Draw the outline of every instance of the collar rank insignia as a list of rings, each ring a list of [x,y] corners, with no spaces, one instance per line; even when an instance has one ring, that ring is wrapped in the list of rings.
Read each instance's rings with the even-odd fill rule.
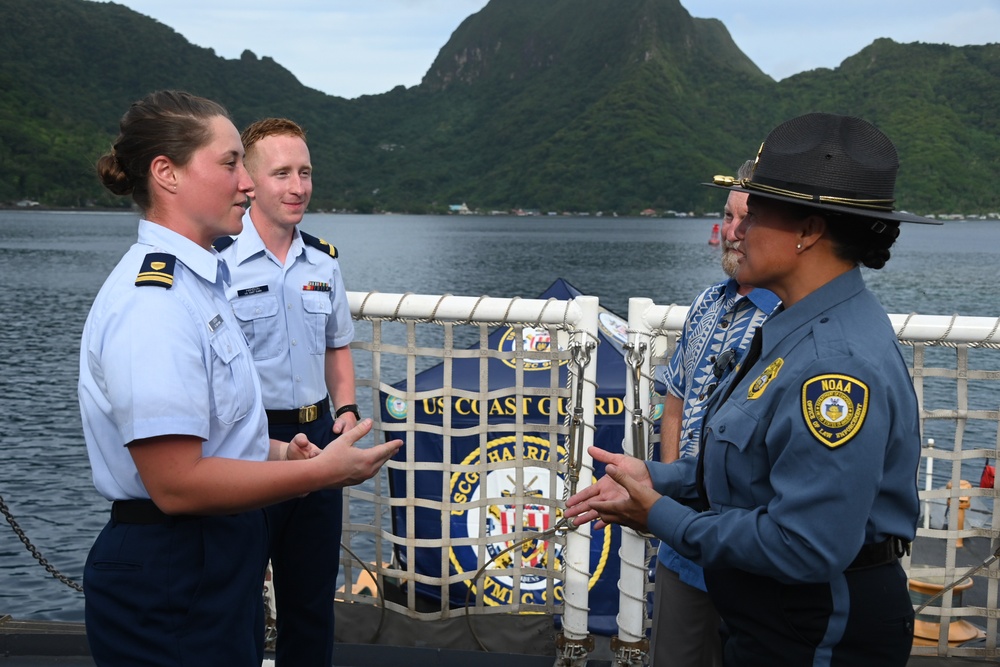
[[[173,284],[175,264],[176,259],[174,255],[156,252],[151,252],[146,255],[135,282],[135,286],[157,286],[169,289]]]
[[[853,377],[839,374],[826,374],[813,377],[804,383],[802,389],[802,409],[806,424],[814,436],[822,443],[832,449],[843,445],[859,432],[864,422],[867,412],[869,392],[867,385]]]
[[[761,374],[752,384],[748,390],[747,397],[748,400],[754,400],[760,397],[763,393],[770,381],[776,378],[784,363],[783,358],[779,357],[767,366]]]

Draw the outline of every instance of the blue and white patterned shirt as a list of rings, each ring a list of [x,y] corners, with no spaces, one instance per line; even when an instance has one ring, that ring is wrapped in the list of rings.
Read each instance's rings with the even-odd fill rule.
[[[680,338],[668,366],[657,368],[658,379],[664,383],[670,394],[684,401],[679,447],[680,457],[694,456],[698,453],[704,414],[712,388],[719,383],[714,370],[717,359],[727,350],[737,351],[732,360],[723,370],[725,374],[734,367],[748,346],[756,330],[768,315],[778,306],[779,298],[771,292],[763,289],[755,289],[745,296],[738,294],[739,283],[731,278],[707,288],[692,303]],[[679,574],[682,581],[701,590],[705,589],[703,573],[701,568],[682,557],[662,542],[658,552],[659,561],[668,569]]]
[[[767,290],[755,289],[745,296],[738,295],[738,284],[733,278],[708,288],[695,299],[690,308],[681,337],[668,366],[659,368],[659,378],[666,386],[670,394],[683,400],[682,429],[679,448],[681,457],[698,454],[702,420],[711,388],[719,382],[714,371],[716,359],[727,350],[733,349],[738,353],[727,366],[726,372],[735,366],[759,325],[779,304],[777,296]]]

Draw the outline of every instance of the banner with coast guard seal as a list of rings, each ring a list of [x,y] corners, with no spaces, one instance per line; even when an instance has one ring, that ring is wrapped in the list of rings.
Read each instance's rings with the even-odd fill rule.
[[[449,603],[462,607],[481,590],[486,605],[511,605],[516,594],[522,604],[546,604],[550,595],[561,601],[562,581],[550,586],[544,577],[525,572],[516,583],[509,572],[518,553],[522,568],[562,568],[562,546],[542,535],[562,518],[562,503],[568,481],[565,477],[566,443],[530,425],[548,425],[553,411],[559,424],[572,409],[569,400],[504,391],[516,384],[516,367],[509,359],[488,359],[489,391],[494,398],[484,401],[442,392],[444,365],[438,365],[416,375],[413,391],[425,397],[410,404],[390,393],[381,392],[381,415],[387,438],[406,438],[405,424],[410,416],[415,424],[412,452],[400,451],[395,458],[404,462],[410,454],[418,465],[415,470],[387,469],[392,496],[448,502],[449,514],[414,503],[412,536],[433,545],[449,535],[452,548],[415,548],[415,571],[431,577],[468,573],[469,579],[449,587]],[[624,400],[627,369],[621,345],[626,342],[626,324],[620,317],[602,308],[600,315],[594,443],[612,451],[620,451],[628,415]],[[620,528],[614,526],[592,532],[590,560],[590,631],[604,636],[617,633]],[[543,350],[565,342],[553,339],[548,328],[501,327],[490,334],[488,344],[496,350],[513,350],[520,332],[523,350]],[[450,386],[456,390],[479,391],[480,359],[453,358]],[[421,469],[420,462],[440,462],[444,456],[443,436],[422,430],[419,425],[443,426],[444,414],[450,413],[453,474]],[[550,386],[551,359],[526,359],[521,374],[524,387]],[[570,299],[581,292],[559,279],[540,298]],[[392,515],[395,533],[407,536],[407,508],[396,507]],[[486,544],[484,561],[480,561],[476,545],[463,545],[463,538],[484,536],[496,537]],[[478,434],[456,437],[462,430],[478,427],[484,410],[490,427],[485,439]],[[440,587],[417,583],[417,593],[436,599],[440,596]],[[524,425],[520,440],[511,430],[519,415]],[[559,386],[566,387],[567,368],[559,368]],[[491,563],[474,582],[472,577],[486,560]],[[406,549],[397,548],[396,558],[407,561]],[[486,472],[470,467],[486,461]],[[596,474],[603,475],[603,465],[598,463]],[[406,383],[395,385],[403,394]]]

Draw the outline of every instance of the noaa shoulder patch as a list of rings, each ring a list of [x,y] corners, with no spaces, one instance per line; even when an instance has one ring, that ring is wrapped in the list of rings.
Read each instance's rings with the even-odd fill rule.
[[[826,374],[813,377],[804,383],[802,389],[802,410],[808,428],[818,440],[828,447],[835,448],[845,443],[858,433],[863,424],[867,413],[869,390],[866,384],[851,376],[836,374]]]

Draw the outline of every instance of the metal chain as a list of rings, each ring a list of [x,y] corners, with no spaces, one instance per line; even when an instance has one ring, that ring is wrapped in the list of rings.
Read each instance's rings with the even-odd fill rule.
[[[0,496],[0,510],[18,537],[35,559],[55,578],[78,592],[83,593],[84,590],[82,586],[61,573],[42,556],[36,547],[32,544],[11,513],[2,496]]]

